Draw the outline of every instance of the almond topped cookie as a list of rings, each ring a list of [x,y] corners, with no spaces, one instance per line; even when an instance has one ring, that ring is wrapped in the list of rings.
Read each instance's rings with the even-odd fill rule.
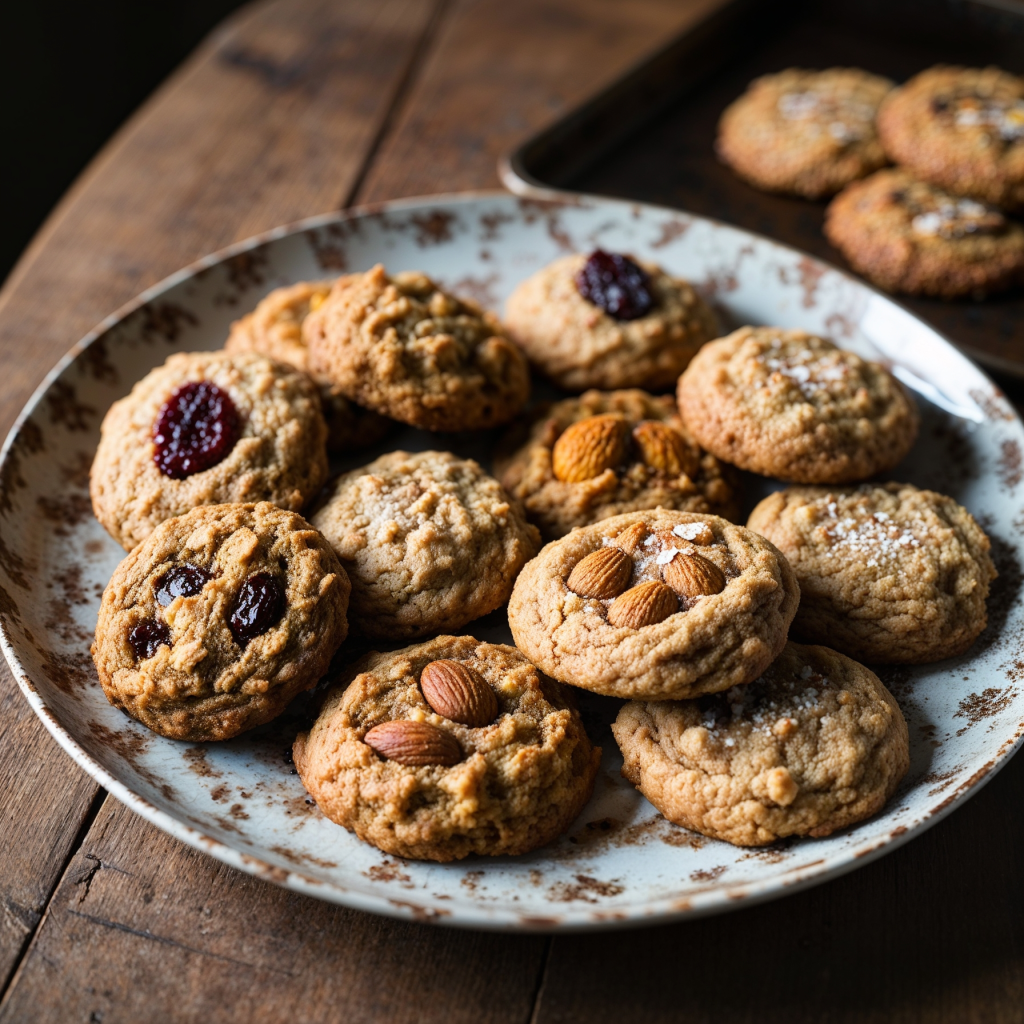
[[[788,836],[823,837],[877,813],[890,798],[909,767],[909,730],[896,701],[871,670],[828,648],[790,643],[758,680],[727,692],[685,701],[630,702],[621,709],[611,729],[624,757],[622,772],[669,821],[739,846],[760,846]]]
[[[569,826],[591,796],[601,751],[591,745],[578,714],[559,684],[543,676],[517,649],[465,637],[445,636],[391,653],[367,655],[331,690],[313,727],[294,740],[294,763],[305,786],[325,815],[388,854],[444,862],[477,855],[517,855],[547,844]]]
[[[519,574],[509,605],[509,623],[517,646],[544,672],[563,682],[610,696],[656,700],[679,699],[727,689],[754,680],[782,649],[799,600],[799,588],[785,558],[768,540],[719,517],[659,509],[617,516],[577,530],[547,545]]]
[[[841,489],[789,488],[766,497],[752,512],[747,527],[769,538],[787,556],[800,584],[802,597],[793,632],[802,639],[821,642],[868,663],[926,663],[966,652],[987,623],[986,600],[996,573],[990,554],[990,541],[969,512],[951,498],[907,484],[890,483]]]
[[[917,409],[905,388],[885,368],[807,332],[769,327],[744,327],[704,347],[678,382],[679,411],[688,430],[698,443],[719,458],[747,470],[788,481],[804,483],[840,483],[860,480],[895,466],[909,451],[919,430]]]
[[[402,422],[431,431],[478,430],[507,422],[525,403],[529,394],[529,370],[522,352],[507,336],[497,318],[471,303],[445,292],[423,273],[409,271],[389,276],[380,264],[365,273],[349,275],[336,284],[324,302],[307,318],[302,328],[309,351],[309,372],[326,379],[354,402]]]
[[[669,396],[653,396],[637,389],[611,392],[589,391],[578,398],[563,400],[536,414],[530,427],[510,433],[505,446],[517,448],[512,454],[495,458],[496,471],[508,491],[523,503],[528,517],[539,526],[548,541],[567,534],[571,529],[627,512],[656,507],[717,514],[734,520],[739,508],[739,475],[701,448],[693,440],[680,419],[675,401]]]

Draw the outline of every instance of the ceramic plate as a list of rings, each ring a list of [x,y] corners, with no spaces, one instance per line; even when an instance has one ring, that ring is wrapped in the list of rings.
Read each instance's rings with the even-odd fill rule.
[[[35,393],[8,439],[0,466],[0,612],[4,652],[26,697],[63,748],[103,786],[158,827],[240,869],[307,894],[368,911],[458,925],[510,929],[574,929],[649,922],[717,912],[833,877],[905,842],[965,800],[1009,758],[1024,732],[1020,526],[1022,515],[1022,423],[990,381],[928,326],[857,281],[793,250],[712,221],[660,208],[600,199],[539,202],[496,193],[405,202],[311,220],[235,246],[168,279],[107,320],[70,352]],[[157,737],[106,703],[88,653],[101,592],[123,553],[91,515],[86,481],[104,411],[172,352],[219,348],[231,322],[276,286],[384,263],[392,270],[421,268],[452,289],[497,310],[516,283],[562,254],[598,247],[635,253],[699,284],[728,326],[749,323],[809,329],[886,363],[916,392],[923,414],[922,438],[895,477],[952,494],[979,518],[991,536],[1000,576],[992,592],[989,627],[966,657],[884,675],[909,721],[913,766],[883,814],[826,839],[785,842],[760,850],[738,849],[670,825],[619,774],[621,760],[607,726],[619,702],[584,696],[584,718],[605,753],[594,797],[564,838],[528,856],[437,865],[390,859],[321,816],[283,755],[308,708],[301,699],[280,721],[224,744],[190,745]],[[438,437],[407,429],[351,466],[392,448],[446,448],[485,459],[492,437]],[[503,611],[466,628],[482,639],[511,642]],[[771,483],[754,481],[750,504]]]

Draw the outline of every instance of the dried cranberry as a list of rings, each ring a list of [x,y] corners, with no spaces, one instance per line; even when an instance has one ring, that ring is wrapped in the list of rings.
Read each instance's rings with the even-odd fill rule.
[[[230,396],[216,385],[205,381],[189,383],[177,389],[163,405],[154,424],[153,437],[156,448],[154,459],[162,474],[175,479],[181,479],[214,466],[231,452],[240,435],[239,416]]]
[[[168,627],[164,624],[155,620],[144,620],[133,627],[129,632],[128,639],[137,659],[141,661],[153,657],[161,645],[171,646],[171,636]]]
[[[261,572],[250,577],[243,583],[229,621],[230,628],[237,643],[243,647],[252,639],[268,631],[280,618],[284,611],[285,597],[281,583],[271,573]]]
[[[198,567],[188,564],[182,564],[172,568],[157,580],[155,586],[155,595],[159,604],[165,607],[171,603],[175,598],[193,596],[201,592],[206,583],[213,578],[212,574]]]
[[[602,309],[615,319],[622,321],[636,319],[645,315],[654,305],[649,276],[642,268],[626,256],[597,250],[592,253],[576,276],[576,286],[581,296]]]

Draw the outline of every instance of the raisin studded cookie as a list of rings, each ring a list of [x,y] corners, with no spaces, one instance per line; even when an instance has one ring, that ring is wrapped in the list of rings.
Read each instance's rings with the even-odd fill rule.
[[[679,699],[722,690],[754,680],[781,651],[800,598],[798,584],[784,557],[769,541],[719,517],[658,509],[621,515],[578,530],[546,546],[519,574],[509,605],[509,622],[517,647],[544,672],[565,683],[611,696],[656,700]]]
[[[857,481],[894,466],[909,452],[918,432],[918,412],[906,389],[884,368],[806,332],[768,327],[745,327],[704,347],[678,382],[678,401],[683,422],[697,442],[722,460],[757,473],[799,483],[836,483]]]
[[[824,643],[868,663],[925,663],[957,655],[967,650],[986,625],[986,604],[990,583],[997,576],[990,554],[990,541],[970,514],[950,497],[904,484],[891,483],[836,490],[821,488],[792,488],[770,495],[754,509],[747,526],[773,541],[786,555],[800,583],[802,598],[793,629],[798,638]]]
[[[714,314],[686,280],[671,277],[655,265],[598,250],[589,256],[578,254],[559,259],[521,283],[506,302],[506,324],[535,367],[568,391],[641,387],[656,390],[670,388],[700,346],[718,333]]]
[[[878,106],[894,84],[889,80],[855,68],[835,68],[819,71],[792,68],[753,80],[746,92],[726,109],[721,118],[716,146],[720,158],[750,184],[765,190],[792,193],[813,199],[831,195],[851,182],[888,163],[874,126]]]
[[[445,862],[473,855],[517,855],[544,845],[564,831],[590,799],[601,753],[591,745],[578,714],[559,685],[543,676],[513,647],[483,643],[471,637],[444,636],[388,654],[369,654],[330,692],[314,726],[294,740],[294,762],[304,784],[326,816],[390,855]]]
[[[536,528],[527,522],[517,502],[474,461],[435,451],[412,453],[397,450],[340,477],[312,521],[334,547],[353,584],[348,618],[358,636],[377,638],[405,638],[456,629],[506,603],[519,570],[537,551],[541,542]]]
[[[1011,210],[1024,209],[1024,79],[992,67],[977,69],[939,65],[920,73],[886,97],[878,113],[878,133],[888,155],[914,175],[956,195],[970,197]]]
[[[108,701],[162,736],[196,742],[226,739],[277,717],[295,695],[314,686],[327,669],[333,655],[346,636],[349,581],[327,542],[300,516],[267,503],[207,505],[162,523],[119,564],[103,595],[92,653]]]
[[[824,647],[787,644],[782,654],[756,682],[717,695],[672,702],[630,702],[621,709],[611,729],[625,759],[622,772],[666,818],[675,823],[738,846],[760,846],[788,836],[823,837],[879,812],[909,768],[908,727],[894,698],[869,668]]]
[[[472,303],[447,294],[421,272],[406,272],[390,277],[379,264],[366,273],[350,275],[334,286],[327,299],[306,320],[302,329],[309,349],[310,372],[326,379],[354,402],[410,425],[433,431],[478,430],[508,421],[525,403],[529,394],[529,370],[522,352],[506,337],[498,320]]]
[[[177,353],[138,382],[128,396],[114,403],[103,420],[100,441],[89,477],[94,514],[111,535],[128,551],[145,539],[159,523],[201,505],[265,501],[297,512],[317,493],[327,477],[326,428],[315,383],[306,375],[287,365],[253,353]]]
[[[555,404],[535,417],[526,437],[519,431],[510,433],[505,446],[518,448],[506,458],[496,458],[496,469],[507,490],[524,504],[528,518],[537,523],[545,540],[557,539],[577,527],[627,512],[656,507],[717,514],[735,520],[739,506],[739,475],[696,445],[681,422],[675,402],[670,396],[653,396],[638,389],[608,392],[593,391]]]
[[[888,291],[952,298],[970,294],[979,295],[1010,287],[1024,279],[1024,229],[993,207],[969,199],[955,197],[898,169],[880,171],[865,180],[852,184],[833,200],[826,212],[825,232],[830,242],[838,248],[854,268]]]
[[[303,282],[273,290],[248,314],[232,324],[225,350],[229,352],[257,352],[308,373],[308,349],[303,338],[302,327],[308,314],[323,304],[335,281]],[[382,439],[391,430],[391,421],[348,400],[337,387],[324,380],[319,382],[324,415],[328,428],[328,450],[342,452],[371,445]]]

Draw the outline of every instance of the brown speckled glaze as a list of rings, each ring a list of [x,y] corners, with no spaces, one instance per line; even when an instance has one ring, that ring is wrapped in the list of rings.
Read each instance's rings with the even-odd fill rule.
[[[396,203],[274,231],[199,262],[129,304],[73,349],[45,382],[12,431],[0,463],[0,621],[4,651],[27,698],[57,741],[98,781],[140,814],[193,846],[276,884],[358,908],[415,920],[504,929],[605,928],[709,913],[809,885],[890,850],[942,816],[987,779],[1019,745],[1024,729],[1024,622],[1020,539],[1024,513],[1024,429],[1004,397],[931,329],[870,289],[796,251],[688,214],[629,203],[579,198],[565,203],[494,195]],[[579,703],[592,739],[606,751],[594,797],[576,823],[555,843],[526,857],[430,866],[386,857],[327,820],[309,800],[285,751],[311,714],[316,694],[300,697],[280,719],[225,744],[189,745],[159,738],[111,707],[103,698],[88,651],[102,589],[122,554],[89,513],[87,476],[104,410],[171,352],[215,348],[223,344],[230,322],[275,286],[385,263],[390,270],[423,269],[451,289],[496,309],[519,281],[566,252],[600,247],[651,259],[702,287],[730,324],[771,323],[822,333],[888,365],[919,394],[923,420],[920,442],[899,472],[900,479],[946,491],[986,520],[1001,573],[992,590],[989,627],[966,658],[886,675],[910,722],[913,764],[901,790],[881,814],[853,829],[819,841],[787,842],[756,852],[729,847],[667,823],[619,774],[621,759],[607,728],[620,702],[583,693]],[[500,611],[467,628],[483,640],[511,642]],[[452,438],[456,453],[488,463],[492,437]],[[387,448],[430,448],[434,440],[410,428],[392,439]],[[350,462],[361,465],[387,449],[381,447]],[[339,665],[359,653],[343,647]]]

